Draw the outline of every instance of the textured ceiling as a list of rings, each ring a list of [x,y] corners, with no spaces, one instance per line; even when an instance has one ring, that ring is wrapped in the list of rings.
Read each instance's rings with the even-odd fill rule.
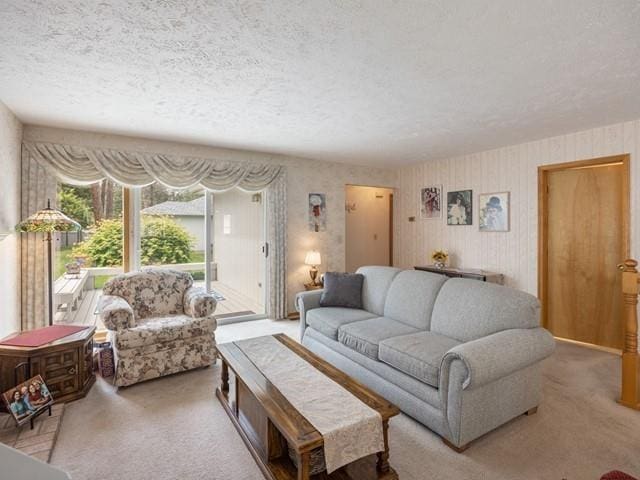
[[[0,0],[0,98],[24,122],[273,152],[368,165],[392,165],[477,151],[640,117],[640,3],[636,0],[451,0],[433,1],[411,0],[311,0],[229,1],[179,0],[132,1],[118,0]]]

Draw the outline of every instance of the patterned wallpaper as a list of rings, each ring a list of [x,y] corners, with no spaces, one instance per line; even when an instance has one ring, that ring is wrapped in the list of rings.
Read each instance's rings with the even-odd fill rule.
[[[22,125],[7,107],[0,101],[0,163],[2,170],[0,177],[0,190],[2,194],[2,202],[0,202],[0,233],[8,233],[20,220],[20,160],[22,129]],[[0,242],[0,263],[2,270],[0,277],[0,305],[2,305],[2,315],[0,319],[0,338],[18,330],[20,326],[20,283],[18,234],[13,233]]]
[[[537,294],[537,166],[625,153],[631,153],[631,256],[640,255],[640,213],[637,209],[640,199],[638,156],[640,152],[640,120],[636,120],[469,155],[428,162],[399,170],[398,187],[399,191],[396,213],[395,264],[404,268],[428,262],[428,256],[435,247],[449,249],[454,266],[481,268],[504,273],[508,285]],[[443,184],[444,199],[447,191],[473,189],[473,226],[447,226],[445,212],[442,219],[419,219],[419,188],[432,184]],[[478,232],[478,195],[483,192],[511,191],[511,230],[506,233]],[[408,216],[417,216],[414,223],[408,221]]]
[[[304,289],[303,284],[309,282],[308,267],[304,265],[306,251],[313,249],[320,251],[323,264],[318,268],[322,272],[329,270],[344,271],[345,253],[344,233],[345,229],[345,185],[349,184],[394,187],[396,182],[396,170],[365,167],[249,151],[233,150],[196,145],[139,138],[36,126],[25,126],[24,140],[47,141],[90,146],[118,148],[139,151],[159,152],[206,157],[223,155],[231,160],[253,160],[268,163],[278,163],[287,167],[288,234],[288,288],[289,312],[294,311],[293,304],[296,293]],[[311,232],[308,227],[308,195],[312,192],[327,193],[327,230],[323,232]]]

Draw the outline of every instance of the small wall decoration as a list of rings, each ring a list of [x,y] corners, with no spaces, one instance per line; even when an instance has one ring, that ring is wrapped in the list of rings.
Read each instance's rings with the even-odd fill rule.
[[[357,207],[356,202],[346,202],[345,205],[345,211],[349,214],[355,211],[356,211]]]
[[[461,190],[459,191],[452,191],[447,193],[447,225],[472,225],[473,216],[472,201],[472,190]]]
[[[308,207],[309,213],[309,230],[317,232],[326,231],[326,194],[322,193],[310,193],[308,201],[309,203]]]
[[[510,192],[499,192],[497,193],[488,193],[479,195],[479,206],[480,210],[479,219],[479,230],[486,232],[505,232],[509,231],[509,213],[510,203],[509,205],[510,196]]]
[[[423,187],[420,191],[420,217],[425,219],[430,218],[440,218],[442,214],[442,185]]]
[[[28,380],[3,393],[3,399],[7,407],[17,424],[21,425],[50,406],[53,402],[52,397],[44,381],[40,375],[36,375]]]

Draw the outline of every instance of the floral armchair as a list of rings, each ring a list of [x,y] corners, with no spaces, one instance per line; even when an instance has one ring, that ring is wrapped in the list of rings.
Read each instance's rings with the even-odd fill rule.
[[[117,276],[105,283],[98,308],[114,350],[116,370],[114,383],[118,386],[126,386],[153,378],[214,364],[216,354],[215,339],[216,320],[213,314],[216,307],[216,299],[202,289],[193,286],[193,280],[190,274],[166,269],[152,268]]]

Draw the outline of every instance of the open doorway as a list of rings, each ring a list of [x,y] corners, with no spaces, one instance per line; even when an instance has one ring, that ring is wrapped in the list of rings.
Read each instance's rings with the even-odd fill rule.
[[[348,185],[345,187],[346,233],[346,272],[354,272],[360,267],[366,265],[380,265],[389,266],[393,264],[393,189],[380,187]]]

